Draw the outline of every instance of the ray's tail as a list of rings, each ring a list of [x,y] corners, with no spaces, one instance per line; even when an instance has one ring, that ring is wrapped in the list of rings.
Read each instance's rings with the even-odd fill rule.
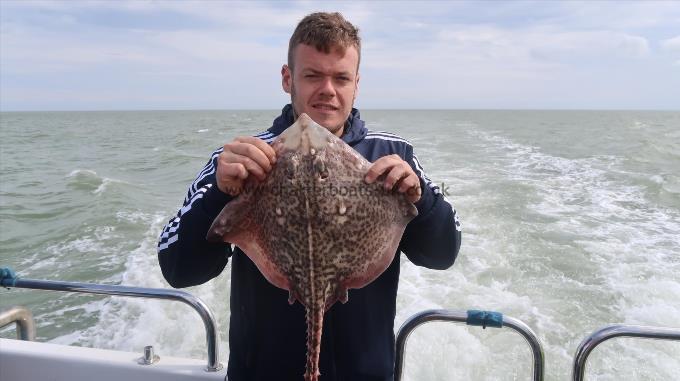
[[[320,305],[314,305],[306,308],[307,330],[307,354],[306,371],[304,377],[305,381],[317,381],[320,374],[319,369],[319,358],[321,343],[322,330],[323,326],[324,307],[323,303]]]

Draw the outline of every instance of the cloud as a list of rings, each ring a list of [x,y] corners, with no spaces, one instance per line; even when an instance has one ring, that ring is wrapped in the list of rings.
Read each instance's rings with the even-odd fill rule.
[[[603,2],[513,2],[489,3],[467,2],[427,2],[416,5],[404,2],[322,2],[142,1],[14,2],[1,0],[0,72],[3,85],[3,104],[30,104],[30,94],[63,95],[77,107],[81,99],[100,99],[103,104],[107,98],[91,96],[95,90],[121,94],[115,102],[123,104],[126,92],[133,88],[135,108],[147,101],[160,109],[165,101],[180,107],[183,98],[193,105],[209,104],[230,107],[278,108],[286,96],[281,94],[278,71],[286,59],[287,41],[297,21],[314,10],[340,11],[361,29],[363,41],[361,101],[370,106],[455,107],[475,99],[475,105],[499,105],[518,99],[537,108],[549,93],[559,91],[565,105],[587,102],[583,92],[605,101],[625,82],[635,94],[634,80],[665,86],[675,82],[665,79],[669,74],[669,53],[678,51],[679,36],[664,40],[680,18],[680,6],[663,3],[622,3],[616,6]],[[651,49],[649,41],[659,41],[658,49]],[[78,98],[77,90],[87,95]]]
[[[660,42],[661,47],[666,51],[680,53],[680,35],[679,35],[672,38],[667,39]]]
[[[154,46],[175,52],[186,60],[195,60],[210,61],[214,63],[245,63],[255,61],[281,63],[288,45],[283,41],[274,46],[236,37],[227,32],[206,33],[199,31],[174,31],[167,33],[155,33],[147,37],[147,41],[152,42]]]
[[[529,72],[539,75],[547,70],[555,70],[565,67],[581,65],[585,62],[595,66],[608,64],[613,61],[636,60],[648,57],[651,53],[648,41],[644,37],[609,31],[572,31],[550,27],[514,28],[500,27],[493,25],[448,25],[432,31],[430,37],[409,43],[403,42],[398,50],[388,41],[367,43],[366,56],[376,55],[366,60],[366,67],[411,70],[416,67],[436,68],[443,71],[464,69],[468,72],[475,72],[486,69],[485,76],[500,72],[507,73],[509,68],[515,72]]]
[[[547,59],[567,61],[582,60],[598,60],[603,58],[634,59],[647,57],[650,52],[649,42],[644,37],[617,32],[605,31],[540,31],[531,33],[526,37],[533,53],[538,57]]]
[[[662,28],[677,24],[680,19],[680,7],[675,1],[653,0],[645,1],[620,1],[616,2],[598,1],[561,1],[539,2],[511,2],[517,6],[517,12],[527,14],[527,19],[532,20],[534,24],[551,25],[559,25],[570,29],[589,30],[632,31],[648,30],[655,28]]]

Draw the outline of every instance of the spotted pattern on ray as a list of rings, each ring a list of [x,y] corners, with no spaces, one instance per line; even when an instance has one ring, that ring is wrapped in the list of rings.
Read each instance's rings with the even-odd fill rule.
[[[384,190],[381,180],[368,185],[364,180],[370,164],[347,144],[311,120],[306,114],[302,114],[294,124],[283,132],[272,144],[278,160],[264,182],[248,182],[241,195],[226,205],[209,230],[207,239],[224,241],[238,245],[272,284],[289,291],[289,303],[299,301],[306,309],[307,329],[307,357],[305,381],[317,381],[319,374],[318,363],[320,350],[323,315],[336,301],[347,302],[347,289],[363,287],[378,277],[392,262],[406,224],[417,215],[417,210],[403,194]]]

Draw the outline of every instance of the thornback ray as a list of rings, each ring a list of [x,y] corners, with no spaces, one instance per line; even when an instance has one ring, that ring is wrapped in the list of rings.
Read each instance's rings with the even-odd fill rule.
[[[284,131],[272,144],[277,160],[268,176],[261,182],[247,182],[239,196],[227,204],[212,224],[207,236],[208,240],[232,243],[241,248],[270,283],[289,292],[289,303],[299,302],[305,307],[307,324],[307,359],[304,380],[317,381],[319,374],[319,358],[324,313],[338,301],[345,303],[348,299],[348,289],[364,287],[381,275],[393,260],[406,225],[418,214],[417,210],[404,194],[385,189],[381,180],[368,184],[363,180],[371,164],[343,141],[316,123],[305,114],[301,114],[295,123]]]

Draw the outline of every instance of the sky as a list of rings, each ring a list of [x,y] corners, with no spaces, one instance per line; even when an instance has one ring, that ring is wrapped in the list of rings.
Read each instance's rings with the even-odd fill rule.
[[[297,23],[307,14],[316,11],[339,11],[360,29],[362,40],[362,57],[357,107],[367,109],[635,109],[680,110],[680,1],[586,1],[540,1],[328,2],[140,1],[22,1],[0,0],[0,111],[57,110],[279,109],[291,99],[281,88],[281,67],[286,61],[288,40]]]

